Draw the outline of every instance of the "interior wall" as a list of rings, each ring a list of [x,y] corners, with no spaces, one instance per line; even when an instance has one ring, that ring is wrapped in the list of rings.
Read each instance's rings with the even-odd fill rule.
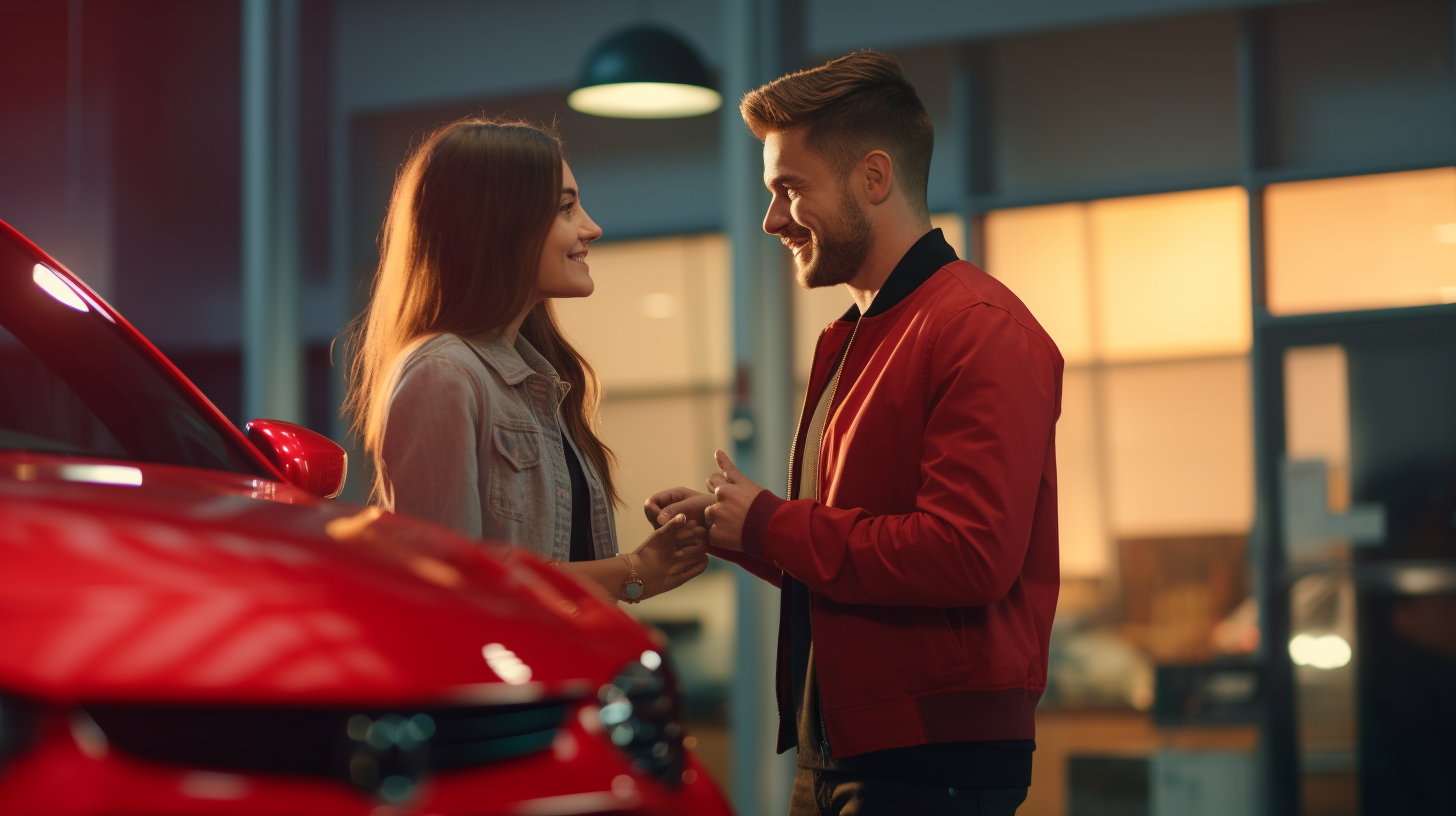
[[[452,104],[463,100],[520,95],[571,86],[591,47],[613,30],[646,20],[672,29],[688,40],[711,67],[719,64],[718,4],[712,0],[648,3],[637,0],[558,0],[547,6],[503,0],[415,0],[407,4],[386,0],[341,0],[338,4],[336,105],[352,112]]]
[[[1205,187],[1210,180],[1233,180],[1238,166],[1238,125],[1236,61],[1237,15],[1217,14],[1020,37],[996,42],[992,48],[992,173],[995,190],[1006,192],[1165,180],[1174,184]]]
[[[1448,160],[1456,137],[1456,72],[1453,68],[1452,4],[1443,0],[1385,0],[1381,2],[1342,2],[1279,10],[1270,17],[1272,62],[1269,110],[1272,115],[1271,154],[1265,160],[1275,165],[1313,167],[1383,160],[1404,163]]]
[[[111,162],[111,136],[109,7],[95,8],[73,28],[66,3],[43,0],[10,0],[4,7],[4,24],[0,31],[0,111],[0,218],[22,232],[105,297],[113,295]],[[72,62],[68,43],[74,35],[87,45],[86,60]]]
[[[809,0],[809,44],[811,53],[841,53],[864,47],[889,48],[966,40],[977,40],[1042,31],[1109,24],[1138,19],[1195,14],[1224,9],[1310,2],[1315,0],[1104,0],[1095,3],[1077,0],[899,0],[890,7],[879,0]]]

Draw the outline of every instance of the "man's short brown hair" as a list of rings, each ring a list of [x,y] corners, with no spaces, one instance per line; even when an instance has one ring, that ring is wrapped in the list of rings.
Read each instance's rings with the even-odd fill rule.
[[[903,188],[911,203],[927,214],[927,185],[934,139],[931,121],[913,86],[907,81],[899,61],[891,55],[863,49],[814,68],[787,75],[746,94],[739,107],[743,117],[755,136],[762,140],[770,133],[806,128],[806,144],[844,175],[867,153],[878,148],[890,155]]]

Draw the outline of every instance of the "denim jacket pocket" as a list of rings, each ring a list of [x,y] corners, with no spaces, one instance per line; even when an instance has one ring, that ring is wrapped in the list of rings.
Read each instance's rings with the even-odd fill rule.
[[[490,502],[492,511],[505,518],[524,521],[532,487],[532,469],[539,467],[541,459],[541,430],[533,423],[495,420],[492,424],[492,446],[498,457],[498,464],[491,474]]]

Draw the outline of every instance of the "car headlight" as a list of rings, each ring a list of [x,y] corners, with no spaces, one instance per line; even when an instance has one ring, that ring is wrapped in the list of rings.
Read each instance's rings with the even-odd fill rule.
[[[669,787],[675,787],[681,783],[684,763],[683,732],[680,715],[681,709],[675,678],[659,653],[650,650],[620,670],[612,682],[601,687],[598,695],[599,717],[607,735],[626,755],[634,770],[653,777]]]
[[[23,751],[31,745],[35,731],[36,707],[31,702],[0,692],[0,771],[4,768],[10,758]]]

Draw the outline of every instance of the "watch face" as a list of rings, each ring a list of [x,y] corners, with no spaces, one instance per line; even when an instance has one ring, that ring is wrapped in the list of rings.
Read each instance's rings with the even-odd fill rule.
[[[623,592],[627,598],[634,600],[641,597],[643,593],[643,584],[639,581],[624,584]]]

